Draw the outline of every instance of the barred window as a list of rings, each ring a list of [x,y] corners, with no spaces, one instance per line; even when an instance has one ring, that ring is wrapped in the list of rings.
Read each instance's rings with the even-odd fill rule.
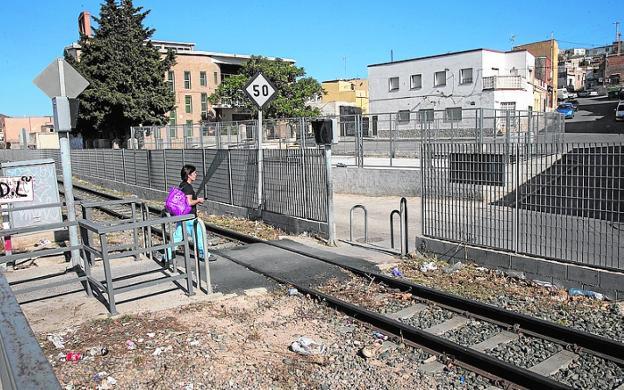
[[[203,87],[207,86],[207,78],[206,73],[205,71],[201,71],[200,74],[200,86],[204,86]]]

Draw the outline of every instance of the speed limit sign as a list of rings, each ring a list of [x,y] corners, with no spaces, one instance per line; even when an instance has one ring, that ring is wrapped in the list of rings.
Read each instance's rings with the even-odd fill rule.
[[[253,102],[261,109],[271,100],[275,97],[276,89],[272,83],[260,73],[257,73],[248,83],[245,87],[244,90]]]

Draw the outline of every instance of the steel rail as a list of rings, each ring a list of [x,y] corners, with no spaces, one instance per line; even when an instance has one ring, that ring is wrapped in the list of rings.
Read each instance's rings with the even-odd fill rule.
[[[572,387],[498,359],[424,331],[385,316],[331,296],[312,288],[306,287],[270,273],[238,260],[233,257],[220,252],[219,255],[230,260],[255,272],[263,275],[285,285],[291,285],[298,289],[301,293],[308,294],[328,304],[338,310],[365,323],[441,354],[445,354],[469,366],[475,367],[489,374],[519,386],[531,389],[572,389]]]
[[[207,228],[212,232],[245,243],[261,243],[337,266],[362,276],[376,279],[389,285],[433,302],[481,317],[489,319],[494,322],[507,324],[511,327],[518,327],[522,330],[550,338],[565,344],[572,344],[589,352],[620,364],[624,363],[624,344],[613,341],[604,337],[574,329],[561,326],[555,323],[497,307],[492,305],[471,300],[395,278],[379,273],[340,263],[324,256],[296,249],[282,243],[274,241],[268,241],[207,223]],[[430,349],[452,355],[460,360],[464,358],[477,360],[476,365],[482,364],[488,364],[489,357],[472,356],[474,351],[441,338],[440,340],[431,341]],[[350,304],[331,297],[321,292],[301,286],[297,286],[291,282],[271,275],[265,275],[281,283],[294,285],[301,291],[306,291],[336,305],[346,304],[345,310],[362,310],[361,315],[367,315],[366,312],[379,316],[377,313],[369,312]],[[430,335],[402,323],[388,319],[400,325],[392,323],[384,330],[397,334],[391,331],[392,325],[401,335],[405,329],[418,331],[416,339]],[[103,194],[94,190],[78,186],[82,190],[112,199],[118,199],[115,195]],[[254,269],[247,264],[240,263],[234,258],[219,254],[258,273],[266,274],[260,270]],[[159,213],[162,209],[151,206],[147,206],[150,211]],[[449,343],[461,348],[453,353],[447,348],[453,348]],[[502,368],[499,366],[492,366],[496,373]],[[474,363],[464,362],[469,365],[475,365]],[[379,321],[373,315],[372,320]],[[420,342],[413,341],[419,344],[428,346]]]

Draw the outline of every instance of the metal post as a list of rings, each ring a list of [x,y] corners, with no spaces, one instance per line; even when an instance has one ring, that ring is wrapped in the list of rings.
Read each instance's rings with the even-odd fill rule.
[[[200,148],[203,149],[204,147],[204,132],[205,124],[200,124],[199,129],[199,130]]]
[[[106,289],[108,297],[109,310],[112,316],[117,314],[112,276],[109,254],[108,242],[107,237],[105,233],[99,235],[100,239],[102,254],[102,262],[104,267],[106,284]]]
[[[133,228],[132,230],[133,242],[133,250],[139,250],[138,232],[137,228]],[[135,202],[131,203],[131,213],[132,223],[135,224],[136,222],[136,207]],[[140,254],[138,253],[134,255],[135,262],[140,260]]]
[[[226,150],[226,151],[228,159],[228,171],[230,199],[230,204],[234,206],[233,195],[233,187],[232,176],[231,155],[231,150]]]
[[[328,234],[329,238],[328,241],[328,245],[332,246],[336,246],[335,241],[336,237],[335,236],[334,214],[333,195],[333,184],[331,164],[331,144],[326,144],[328,145],[324,145],[325,149],[326,182],[327,202],[327,212]]]
[[[186,221],[181,221],[182,234],[183,238],[184,256],[184,263],[186,275],[187,283],[187,295],[190,296],[194,295],[193,289],[192,274],[192,267],[190,259],[190,249],[188,239],[189,235],[187,231]],[[197,245],[197,243],[194,244]]]
[[[393,155],[393,140],[392,121],[392,114],[389,114],[389,166],[392,167]]]
[[[65,132],[60,134],[65,136],[59,139],[60,143],[61,159],[63,177],[64,195],[67,208],[67,216],[69,222],[76,222],[75,205],[73,190],[71,164],[70,148],[69,144],[68,133]],[[77,226],[71,226],[68,228],[69,234],[70,246],[74,247],[78,246],[78,233]],[[71,250],[71,258],[72,266],[77,266],[80,262],[80,254],[78,249]]]
[[[263,136],[262,121],[262,110],[258,110],[257,138],[256,136],[257,145],[258,153],[257,159],[258,169],[258,183],[257,187],[258,191],[258,208],[262,208],[263,198],[262,200],[263,186],[263,163],[262,140]]]

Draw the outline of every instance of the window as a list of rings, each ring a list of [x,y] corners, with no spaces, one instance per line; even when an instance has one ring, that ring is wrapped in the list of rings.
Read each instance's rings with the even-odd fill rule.
[[[422,88],[422,76],[421,74],[417,74],[415,75],[411,75],[410,78],[410,89],[418,89]]]
[[[175,76],[174,71],[169,71],[168,73],[167,82],[169,86],[169,90],[172,92],[174,92],[175,88]]]
[[[516,107],[516,103],[514,102],[501,102],[500,105],[501,109],[504,110],[511,110],[515,111]]]
[[[410,111],[408,110],[400,110],[397,115],[397,119],[399,123],[409,123],[410,119]]]
[[[202,115],[206,114],[208,110],[208,96],[206,93],[202,93],[201,96],[201,111]]]
[[[439,72],[435,72],[434,77],[434,87],[445,86],[446,84],[446,71],[441,71]]]
[[[215,86],[219,84],[218,81],[218,72],[214,72],[214,82]]]
[[[389,91],[391,92],[400,90],[399,89],[399,77],[392,77],[390,78],[389,79]]]
[[[419,121],[422,122],[433,122],[434,118],[434,110],[432,109],[423,109],[419,110]]]
[[[185,112],[188,113],[192,113],[192,96],[188,95],[186,95],[185,98]]]
[[[176,126],[177,114],[177,113],[176,109],[174,109],[170,111],[169,120],[169,126]],[[174,136],[175,138],[175,135]]]
[[[473,69],[471,68],[460,69],[460,84],[471,84],[473,81]]]
[[[200,74],[200,86],[204,86],[203,87],[207,86],[207,78],[206,73],[205,71],[201,71]]]
[[[444,122],[461,121],[462,119],[462,108],[460,107],[454,107],[452,108],[446,108],[444,114]]]
[[[188,137],[193,137],[193,124],[192,120],[187,120],[185,126],[185,136]]]
[[[184,88],[187,89],[191,89],[191,72],[187,71],[185,71],[184,74]]]

